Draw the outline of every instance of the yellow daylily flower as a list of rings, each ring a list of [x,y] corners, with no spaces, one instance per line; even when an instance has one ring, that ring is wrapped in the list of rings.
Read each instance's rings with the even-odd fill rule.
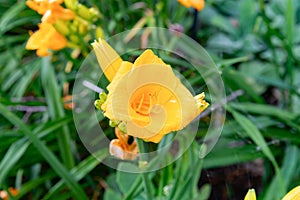
[[[138,57],[134,63],[122,61],[114,50],[106,43],[104,43],[107,47],[108,51],[104,48],[103,42],[95,42],[93,46],[96,52],[99,63],[106,76],[113,80],[107,88],[109,92],[106,100],[100,108],[104,111],[104,115],[110,119],[120,121],[126,124],[126,133],[129,135],[143,139],[143,140],[157,143],[167,134],[173,131],[181,130],[187,125],[196,117],[208,106],[207,102],[203,100],[205,95],[203,93],[194,97],[173,73],[171,66],[166,64],[150,50],[146,50],[143,54]],[[116,59],[120,64],[116,66]],[[112,55],[108,54],[112,51]]]
[[[254,189],[249,189],[244,199],[245,200],[256,200],[256,194]]]
[[[135,140],[132,136],[131,139],[127,134],[122,132],[117,128],[115,128],[115,135],[116,135],[118,139],[113,139],[110,143],[109,150],[111,155],[123,160],[134,160],[137,158],[138,154],[138,148]]]
[[[46,23],[42,23],[40,24],[39,25],[39,30],[33,33],[32,34],[29,39],[26,45],[26,49],[31,50],[37,50],[37,55],[41,57],[50,55],[49,49],[54,50],[59,50],[67,46],[67,41],[65,37],[58,32],[56,30],[53,26],[52,24]]]
[[[32,9],[36,11],[40,14],[43,15],[42,20],[42,22],[53,23],[54,23],[59,19],[66,20],[70,20],[74,18],[75,16],[74,12],[68,9],[63,8],[60,4],[64,3],[63,2],[63,0],[27,0],[26,5]]]
[[[289,192],[284,196],[282,200],[299,200],[300,198],[300,186],[298,186],[296,187]]]
[[[192,7],[198,10],[198,11],[202,10],[205,6],[205,1],[203,0],[178,0],[179,3],[188,8]]]

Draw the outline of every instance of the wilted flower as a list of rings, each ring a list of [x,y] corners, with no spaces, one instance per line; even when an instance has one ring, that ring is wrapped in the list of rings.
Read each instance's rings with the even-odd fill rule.
[[[192,7],[198,10],[199,11],[203,9],[205,5],[205,1],[203,0],[178,0],[178,2],[182,4],[184,6],[188,8]]]
[[[67,41],[65,37],[58,32],[56,30],[53,26],[52,24],[46,23],[43,23],[39,24],[39,30],[33,33],[30,37],[27,43],[26,48],[26,49],[31,50],[37,50],[36,52],[38,56],[46,56],[50,55],[49,49],[54,50],[58,50],[62,49],[67,46]]]
[[[101,40],[93,44],[99,63],[105,74],[111,82],[107,88],[109,92],[106,100],[100,108],[104,111],[104,115],[110,119],[121,122],[126,127],[124,131],[129,135],[148,141],[157,143],[167,134],[173,131],[181,130],[187,125],[207,107],[208,103],[204,99],[204,92],[194,98],[192,95],[174,74],[171,67],[165,63],[150,50],[146,50],[143,54],[138,57],[134,63],[123,61],[115,51],[104,41]]]
[[[123,160],[134,160],[137,158],[138,154],[138,148],[135,140],[133,137],[126,134],[119,130],[119,128],[115,128],[115,134],[117,137],[117,139],[113,139],[110,143],[109,150],[111,155]]]

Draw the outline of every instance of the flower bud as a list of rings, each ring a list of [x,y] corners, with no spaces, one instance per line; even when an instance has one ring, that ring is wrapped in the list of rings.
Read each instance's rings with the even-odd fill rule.
[[[100,27],[96,27],[96,31],[95,32],[96,38],[103,38],[104,34],[103,29]]]
[[[97,58],[98,61],[102,70],[109,81],[113,81],[112,80],[119,69],[123,60],[120,57],[116,52],[106,41],[99,38],[99,40],[92,43],[92,45],[95,51]]]
[[[124,133],[127,133],[127,126],[126,122],[122,121],[118,124],[118,126],[119,130]]]
[[[74,11],[74,9],[75,11],[77,7],[79,3],[78,4],[78,0],[64,0],[64,2],[67,8],[68,8]]]
[[[70,34],[70,31],[68,27],[68,22],[63,20],[57,20],[54,25],[55,29],[62,34],[66,36]]]

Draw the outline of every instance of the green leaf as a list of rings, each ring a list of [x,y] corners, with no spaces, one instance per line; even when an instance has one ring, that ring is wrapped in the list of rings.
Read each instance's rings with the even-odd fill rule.
[[[105,191],[104,196],[104,200],[122,200],[122,197],[117,193],[113,190],[112,189],[108,189],[106,190]]]
[[[200,190],[197,195],[197,196],[192,199],[194,200],[205,200],[209,199],[211,192],[211,186],[208,184],[204,184],[200,189]]]
[[[23,1],[15,4],[8,10],[3,14],[0,20],[0,35],[4,33],[8,30],[7,28],[12,21],[13,23],[13,21],[16,17],[25,7],[25,2]]]
[[[13,166],[17,163],[24,153],[30,144],[25,137],[21,139],[11,145],[4,157],[1,161],[0,166],[0,188],[4,186],[3,185],[5,182],[6,177],[9,172]]]
[[[229,106],[232,108],[245,112],[249,112],[251,113],[265,115],[275,117],[286,123],[288,125],[297,129],[298,130],[300,130],[300,126],[296,123],[293,122],[293,120],[295,120],[297,116],[296,114],[292,113],[276,107],[270,105],[260,104],[250,103],[247,102],[243,103],[229,103]]]
[[[225,68],[227,69],[224,69],[223,74],[224,79],[228,85],[229,84],[233,89],[241,89],[243,90],[258,103],[263,103],[264,101],[261,96],[257,93],[255,89],[253,89],[253,86],[251,82],[251,79],[247,78],[248,77],[239,72],[235,70],[229,68]]]
[[[286,150],[285,155],[281,169],[282,176],[284,177],[284,182],[286,186],[287,186],[294,181],[293,180],[299,161],[299,150],[297,146],[287,146]],[[265,200],[271,200],[279,198],[281,198],[284,196],[279,196],[277,191],[280,190],[280,185],[278,185],[278,176],[275,176],[271,182],[270,186],[268,188],[266,193],[263,198]]]
[[[5,155],[0,164],[0,187],[4,182],[6,177],[9,172],[13,167],[20,159],[23,155],[27,149],[29,147],[30,143],[27,136],[26,136],[12,144]],[[71,120],[69,119],[58,119],[60,120],[54,122],[43,124],[35,129],[34,128],[33,132],[37,137],[41,138],[45,136],[55,130],[59,128],[67,122]]]
[[[116,180],[120,189],[121,190],[123,194],[128,195],[128,193],[131,189],[139,174],[135,173],[131,173],[125,172],[130,170],[131,171],[134,169],[138,170],[137,166],[133,164],[124,162],[121,162],[118,166],[118,170],[116,175],[117,179]]]
[[[55,76],[53,67],[50,62],[50,57],[45,57],[47,58],[43,58],[43,64],[41,72],[41,76],[43,88],[44,89],[47,102],[48,106],[48,111],[52,119],[60,118],[65,116],[64,110],[63,108],[61,95],[62,91],[60,90]],[[71,146],[71,139],[70,132],[68,126],[65,126],[62,128],[62,132],[58,133],[57,135],[58,145],[59,143],[60,154],[63,160],[63,161],[67,168],[72,168],[74,165],[74,158],[72,154],[70,146]]]
[[[108,154],[108,151],[105,149],[103,149],[96,152],[95,153],[79,163],[79,165],[73,168],[70,172],[70,173],[75,180],[78,181],[82,179],[99,164]],[[56,194],[64,188],[64,184],[67,183],[63,178],[62,180],[61,180],[57,183],[49,190],[48,194],[45,195],[44,200],[54,198],[55,193]]]
[[[287,3],[286,10],[286,21],[287,39],[289,43],[289,45],[292,45],[294,40],[295,26],[295,11],[296,9],[294,5],[294,0],[287,0],[286,3]]]
[[[47,181],[55,177],[55,174],[53,173],[48,172],[47,174],[43,176],[33,180],[29,181],[28,181],[24,184],[22,186],[18,194],[15,198],[16,200],[21,198],[28,193],[33,191],[36,188]]]
[[[25,124],[15,115],[7,109],[4,105],[0,103],[0,113],[8,120],[13,124],[19,127],[19,128],[30,140],[44,158],[52,168],[66,183],[74,194],[74,198],[83,200],[87,198],[84,192],[80,186],[76,181],[74,178],[49,149],[37,136],[33,134],[29,127]]]
[[[255,143],[255,144],[259,146],[261,150],[271,162],[273,165],[275,169],[276,173],[279,178],[278,179],[278,184],[281,186],[279,192],[278,190],[278,194],[283,194],[286,192],[286,188],[284,185],[283,181],[282,176],[275,158],[262,135],[256,126],[247,118],[243,115],[237,112],[230,109],[229,109],[232,114],[234,118],[245,131],[248,135]]]

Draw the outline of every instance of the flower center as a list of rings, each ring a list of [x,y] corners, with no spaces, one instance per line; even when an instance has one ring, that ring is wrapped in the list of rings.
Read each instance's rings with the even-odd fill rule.
[[[157,97],[155,93],[153,94],[149,92],[144,92],[139,95],[136,96],[133,100],[131,104],[132,107],[135,112],[139,114],[144,116],[148,116],[150,113],[153,106],[154,105],[156,104]]]

